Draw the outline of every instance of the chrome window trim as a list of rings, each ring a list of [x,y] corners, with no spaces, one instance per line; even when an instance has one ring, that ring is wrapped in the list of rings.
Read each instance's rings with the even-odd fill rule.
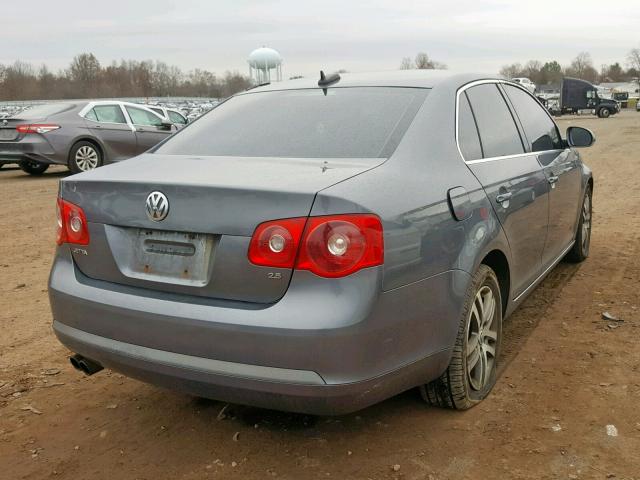
[[[455,117],[455,138],[457,149],[461,157],[466,164],[470,165],[526,156],[537,155],[549,152],[557,151],[563,149],[555,149],[533,152],[526,152],[518,154],[494,157],[489,157],[472,160],[466,160],[461,150],[459,142],[459,111],[460,95],[468,89],[478,85],[487,84],[506,84],[520,89],[525,92],[537,102],[540,103],[527,89],[516,83],[501,79],[486,79],[473,81],[464,85],[457,90],[456,94]],[[546,109],[540,105],[545,111],[550,119],[559,131],[558,127],[554,120]]]

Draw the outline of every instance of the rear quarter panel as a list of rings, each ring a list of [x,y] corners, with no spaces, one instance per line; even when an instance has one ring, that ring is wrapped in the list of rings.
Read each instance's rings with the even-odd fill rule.
[[[319,192],[313,206],[312,215],[371,212],[381,217],[384,229],[385,255],[383,290],[392,290],[450,270],[461,270],[472,274],[486,254],[494,249],[501,249],[509,261],[510,256],[507,242],[482,187],[461,158],[455,140],[455,96],[457,84],[440,85],[432,90],[394,154],[381,166]],[[462,221],[455,220],[447,198],[447,191],[455,187],[462,187],[469,196],[469,215]]]

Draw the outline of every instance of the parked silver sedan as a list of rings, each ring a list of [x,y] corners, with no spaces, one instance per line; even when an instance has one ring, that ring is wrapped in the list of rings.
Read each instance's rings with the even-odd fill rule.
[[[66,164],[73,173],[88,171],[104,165],[133,157],[149,149],[166,138],[178,129],[171,122],[144,106],[132,103],[115,101],[92,101],[79,103],[54,103],[35,106],[11,117],[0,121],[0,164],[18,163],[25,172],[34,175],[42,174],[52,164]]]
[[[590,252],[592,174],[574,147],[589,147],[595,139],[589,130],[571,126],[564,137],[551,117],[531,93],[518,84],[482,76],[416,71],[380,74],[332,76],[280,82],[238,94],[136,160],[62,179],[58,201],[58,245],[51,273],[49,291],[56,336],[73,351],[72,365],[90,375],[106,366],[145,381],[225,401],[300,412],[335,414],[356,410],[417,386],[427,402],[455,409],[468,409],[488,396],[496,381],[503,322],[560,260],[583,261]]]

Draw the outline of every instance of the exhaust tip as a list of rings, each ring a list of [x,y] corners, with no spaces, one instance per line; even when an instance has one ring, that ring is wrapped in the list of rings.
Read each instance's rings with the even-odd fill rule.
[[[89,376],[101,371],[104,367],[99,363],[84,357],[78,354],[73,354],[69,359],[72,366],[77,370],[82,371],[85,375]]]

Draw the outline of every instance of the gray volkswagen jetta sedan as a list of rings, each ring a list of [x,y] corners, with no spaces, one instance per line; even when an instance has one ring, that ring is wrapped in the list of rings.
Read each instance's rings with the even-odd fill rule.
[[[236,95],[153,150],[129,161],[62,179],[58,199],[58,246],[48,285],[56,335],[73,352],[72,365],[90,375],[106,367],[144,381],[197,395],[246,405],[317,414],[339,414],[357,410],[417,386],[428,403],[466,410],[486,397],[496,381],[503,321],[562,258],[580,262],[588,256],[591,221],[592,174],[573,147],[589,147],[595,139],[588,130],[571,126],[563,137],[549,114],[530,93],[517,84],[481,76],[415,71],[379,74],[330,76],[271,84]]]

